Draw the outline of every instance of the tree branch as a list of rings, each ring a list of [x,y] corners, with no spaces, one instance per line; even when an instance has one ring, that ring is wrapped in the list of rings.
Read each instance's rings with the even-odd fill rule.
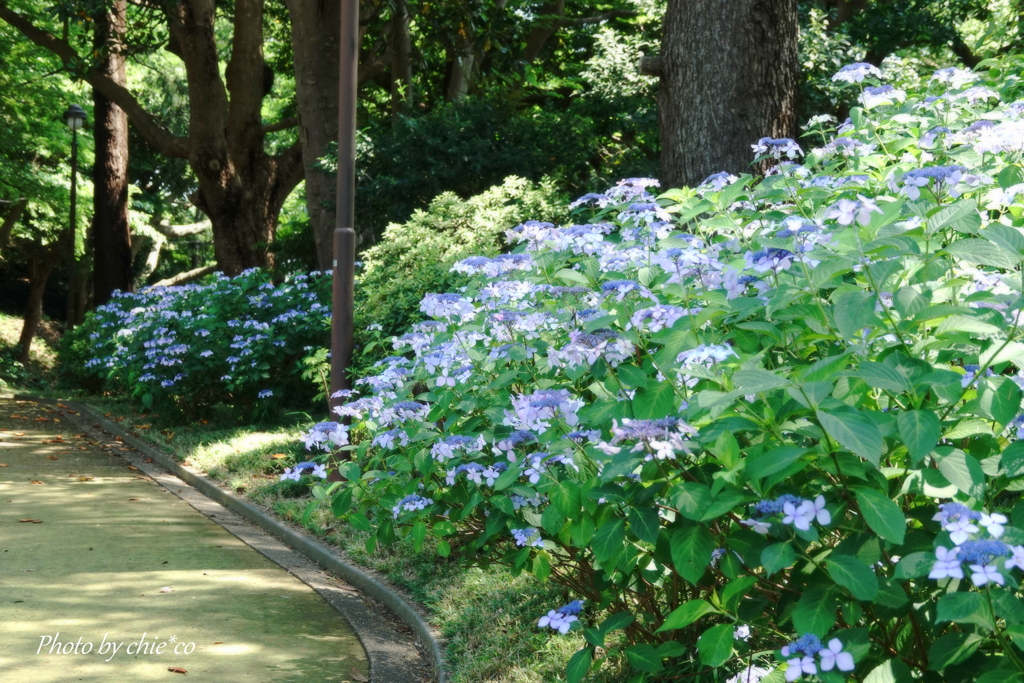
[[[640,15],[637,10],[617,9],[600,14],[587,17],[561,18],[554,23],[557,28],[561,28],[575,26],[580,26],[607,21],[615,18],[626,17],[632,17]]]
[[[206,220],[191,224],[179,225],[174,225],[167,223],[160,223],[152,226],[161,233],[166,236],[172,238],[177,238],[201,233],[207,231],[212,230],[212,224],[210,220]]]
[[[276,123],[263,126],[263,134],[285,130],[295,127],[299,125],[299,117],[288,117]]]
[[[79,75],[97,90],[124,110],[135,127],[147,142],[165,156],[179,158],[188,158],[191,146],[190,138],[176,136],[171,133],[150,114],[126,88],[116,83],[96,68]],[[19,31],[33,43],[51,52],[60,58],[66,70],[71,71],[71,66],[81,58],[69,43],[35,26],[26,18],[10,9],[4,1],[0,0],[0,18]]]
[[[216,264],[212,264],[183,272],[171,277],[152,284],[151,287],[169,287],[178,285],[195,280],[212,273],[217,270]]]

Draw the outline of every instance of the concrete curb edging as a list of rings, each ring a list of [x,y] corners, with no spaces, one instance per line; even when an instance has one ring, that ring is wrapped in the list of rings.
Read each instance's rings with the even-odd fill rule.
[[[327,546],[307,534],[290,528],[253,504],[222,488],[208,477],[185,468],[173,458],[129,433],[122,427],[98,413],[89,406],[75,401],[60,401],[63,405],[79,413],[85,418],[100,425],[109,433],[119,437],[128,445],[149,457],[203,494],[257,526],[327,570],[334,573],[371,598],[387,606],[413,633],[427,649],[438,683],[448,683],[442,648],[432,628],[409,602],[381,581],[367,572],[344,561]],[[15,400],[27,400],[50,405],[58,404],[57,400],[25,395],[14,395]]]

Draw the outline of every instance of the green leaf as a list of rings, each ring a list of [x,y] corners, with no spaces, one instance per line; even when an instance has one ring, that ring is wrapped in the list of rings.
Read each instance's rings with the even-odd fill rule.
[[[988,240],[1008,251],[1015,254],[1019,257],[1024,254],[1024,236],[1019,229],[996,222],[993,222],[980,233]]]
[[[594,651],[593,648],[585,648],[576,652],[570,659],[567,665],[566,672],[566,683],[580,683],[589,671],[593,658]]]
[[[899,562],[894,573],[894,578],[901,581],[925,576],[930,573],[932,567],[935,561],[935,554],[927,552],[915,552],[902,557]]]
[[[883,662],[873,669],[864,679],[864,683],[914,683],[914,679],[909,668],[903,661],[898,658],[893,658]]]
[[[638,389],[632,403],[634,417],[638,419],[659,419],[677,413],[678,405],[673,384],[666,381],[648,387],[648,389]]]
[[[592,547],[595,559],[601,564],[617,559],[622,552],[625,539],[625,520],[620,517],[616,517],[602,524],[595,532],[592,543]]]
[[[746,470],[749,477],[753,479],[759,479],[783,470],[788,467],[806,453],[807,449],[791,446],[782,446],[767,452],[746,459]]]
[[[943,320],[935,330],[937,337],[947,333],[965,332],[974,336],[983,338],[1002,334],[1002,329],[995,325],[981,321],[977,318],[963,315],[954,315]]]
[[[928,666],[930,670],[938,671],[959,663],[973,655],[985,640],[982,636],[975,633],[956,632],[945,635],[934,641],[929,650],[928,657]]]
[[[639,644],[628,647],[625,651],[628,662],[634,668],[640,671],[655,673],[662,671],[664,668],[660,657],[654,647],[648,644]]]
[[[709,530],[702,526],[680,527],[672,534],[671,549],[671,555],[674,567],[681,576],[692,584],[696,584],[703,575],[710,562],[711,556],[715,546],[714,540]]]
[[[722,591],[722,603],[729,612],[735,612],[738,606],[751,587],[757,583],[757,578],[752,576],[743,576],[731,581],[730,581]]]
[[[980,412],[984,415],[1005,426],[1017,416],[1020,411],[1022,395],[1020,388],[1010,379],[1005,377],[987,377],[981,385],[978,399]]]
[[[882,538],[897,545],[903,544],[906,530],[906,519],[900,507],[886,495],[874,489],[857,487],[853,489],[860,510],[866,522],[871,529]]]
[[[847,291],[837,296],[833,303],[833,318],[837,329],[845,340],[860,336],[862,328],[873,327],[877,322],[874,306],[875,295],[871,292],[857,291]]]
[[[514,484],[518,479],[521,474],[521,469],[517,467],[509,467],[508,469],[501,473],[495,481],[493,488],[497,491],[503,490]]]
[[[793,612],[792,618],[795,629],[799,634],[810,633],[823,638],[835,625],[838,602],[830,596],[832,588],[828,586],[815,585],[804,591]]]
[[[701,635],[698,641],[698,650],[701,662],[707,666],[714,668],[721,666],[731,657],[734,644],[734,635],[735,627],[731,624],[719,624],[708,629]]]
[[[912,390],[909,380],[895,369],[887,365],[869,361],[863,361],[859,369],[854,375],[861,378],[870,386],[894,393],[902,393]]]
[[[695,599],[682,604],[670,613],[662,625],[656,632],[659,632],[683,628],[694,623],[706,614],[718,611],[706,601],[701,599]]]
[[[1012,269],[1019,263],[1015,255],[985,239],[967,238],[953,243],[947,246],[943,251],[963,261],[976,265],[994,266],[999,268]]]
[[[976,624],[992,630],[995,626],[991,609],[988,602],[981,593],[971,591],[965,592],[948,593],[940,597],[937,604],[936,623],[951,622]]]
[[[1015,478],[1024,474],[1024,441],[1018,441],[1013,442],[1004,449],[1001,459],[1001,467],[1005,469],[1008,477]]]
[[[609,616],[600,624],[600,629],[603,634],[607,634],[613,631],[624,629],[631,625],[635,620],[635,616],[627,612],[619,612]]]
[[[815,382],[828,379],[834,379],[834,375],[843,370],[849,361],[849,357],[852,351],[847,350],[837,355],[825,357],[819,360],[814,363],[799,370],[800,379],[806,382]]]
[[[872,600],[878,592],[878,579],[868,566],[861,560],[853,556],[836,554],[834,553],[827,558],[827,570],[829,574],[837,584],[847,589],[857,600]]]
[[[790,567],[793,563],[795,559],[795,552],[789,542],[771,544],[762,550],[761,557],[761,563],[769,576],[782,569]]]
[[[941,208],[929,217],[927,223],[927,233],[934,233],[949,227],[958,233],[975,234],[983,222],[977,210],[977,205],[974,199],[962,199],[952,204]]]
[[[916,465],[919,462],[933,450],[941,435],[941,423],[933,411],[917,410],[897,413],[897,424],[898,432],[904,443],[911,458],[912,463]]]
[[[935,457],[939,470],[950,484],[970,496],[981,499],[984,495],[986,478],[979,462],[972,456],[960,450],[943,447],[937,450]],[[939,452],[945,450],[945,455]]]
[[[648,385],[648,376],[640,369],[631,365],[619,365],[615,371],[620,382],[627,387],[632,388],[647,389]]]
[[[1006,343],[996,340],[989,349],[979,355],[979,364],[986,366],[996,365],[1005,362],[1013,362],[1020,367],[1024,367],[1024,344],[1017,342],[1010,342]]]
[[[760,393],[784,386],[789,384],[788,380],[773,373],[766,370],[758,369],[749,369],[747,370],[739,370],[732,375],[732,379],[737,390],[743,390],[745,394],[753,394]]]
[[[580,511],[582,504],[582,496],[578,485],[574,482],[570,480],[563,480],[558,482],[553,486],[547,492],[551,502],[566,518],[571,520],[576,518]]]
[[[641,508],[631,507],[628,515],[629,529],[636,537],[642,541],[653,544],[657,543],[660,531],[660,519],[657,512],[654,508]]]
[[[880,463],[883,441],[879,429],[871,418],[853,409],[838,409],[831,412],[826,412],[821,410],[815,411],[819,422],[828,434],[846,448],[876,466]]]
[[[702,484],[695,482],[683,482],[672,488],[672,501],[681,514],[690,519],[697,521],[701,519],[704,513],[712,503],[712,497],[711,490]]]

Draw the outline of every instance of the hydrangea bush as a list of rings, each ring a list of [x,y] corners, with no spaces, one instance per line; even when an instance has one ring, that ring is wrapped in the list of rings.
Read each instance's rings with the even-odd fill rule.
[[[99,380],[104,388],[131,396],[146,408],[174,406],[191,416],[216,403],[225,403],[246,417],[270,411],[285,401],[311,398],[311,385],[301,379],[302,360],[329,337],[330,273],[298,274],[275,286],[266,273],[253,269],[232,278],[217,274],[209,284],[193,284],[168,288],[145,288],[136,293],[117,292],[108,304],[98,307],[74,333],[73,345],[86,345],[85,374]]]
[[[565,679],[577,682],[609,656],[626,658],[639,681],[683,677],[741,680],[1006,681],[1024,677],[1024,606],[1019,597],[1024,558],[1024,418],[1021,407],[1024,378],[1024,172],[1024,102],[1018,102],[1020,65],[1007,61],[976,73],[946,68],[921,84],[886,85],[875,67],[853,64],[835,76],[861,104],[836,131],[824,119],[811,123],[821,147],[767,138],[752,143],[752,157],[778,160],[765,179],[719,174],[694,189],[675,189],[656,196],[656,181],[633,179],[574,203],[576,225],[527,222],[509,231],[513,255],[465,259],[455,269],[473,276],[464,290],[424,297],[421,310],[431,318],[393,340],[396,352],[357,384],[338,412],[349,421],[339,471],[347,481],[320,486],[316,494],[355,527],[372,532],[369,548],[405,535],[447,557],[454,547],[479,562],[498,563],[564,585],[568,604],[538,616],[534,629],[581,630],[588,645],[569,660]]]

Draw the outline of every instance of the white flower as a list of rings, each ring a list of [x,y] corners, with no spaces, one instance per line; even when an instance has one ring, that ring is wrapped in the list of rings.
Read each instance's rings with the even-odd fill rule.
[[[1001,585],[1005,585],[1005,579],[998,570],[995,565],[979,565],[971,564],[970,569],[974,572],[971,576],[972,581],[977,588],[991,582]]]
[[[835,666],[841,671],[852,671],[855,667],[855,663],[851,654],[843,651],[843,646],[841,642],[838,638],[833,638],[828,643],[827,647],[819,651],[818,654],[821,660],[821,669],[824,671],[831,671]]]
[[[963,579],[963,571],[957,557],[959,548],[948,549],[940,546],[935,551],[937,560],[934,564],[929,574],[929,578],[938,580],[939,579],[950,578]]]
[[[990,514],[982,513],[979,522],[981,526],[985,527],[989,534],[995,538],[999,538],[1004,533],[1004,525],[1008,523],[1008,518],[1004,515],[1000,513],[994,513]]]
[[[797,680],[804,673],[813,675],[817,673],[817,669],[811,656],[805,656],[801,658],[798,657],[787,660],[788,667],[786,671],[786,680],[791,682]]]
[[[1013,556],[1005,561],[1004,567],[1008,571],[1014,567],[1020,568],[1024,571],[1024,546],[1019,545],[1010,547],[1013,553]]]
[[[741,625],[735,628],[734,635],[734,640],[741,640],[745,641],[749,638],[751,634],[750,627],[747,625]]]
[[[768,534],[771,524],[760,520],[750,519],[745,520],[741,520],[741,524],[748,526],[755,532],[764,535]]]

